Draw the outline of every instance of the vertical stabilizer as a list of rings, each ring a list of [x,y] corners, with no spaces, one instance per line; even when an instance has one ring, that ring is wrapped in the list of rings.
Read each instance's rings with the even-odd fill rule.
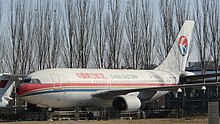
[[[194,24],[194,21],[185,21],[174,43],[170,51],[165,59],[155,70],[169,70],[184,71],[186,66],[189,50],[192,33]]]

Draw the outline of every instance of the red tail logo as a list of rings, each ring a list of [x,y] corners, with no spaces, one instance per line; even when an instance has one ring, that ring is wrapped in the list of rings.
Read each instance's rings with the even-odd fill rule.
[[[185,36],[181,36],[178,41],[178,47],[182,56],[185,56],[187,54],[188,50],[188,41],[186,37]]]

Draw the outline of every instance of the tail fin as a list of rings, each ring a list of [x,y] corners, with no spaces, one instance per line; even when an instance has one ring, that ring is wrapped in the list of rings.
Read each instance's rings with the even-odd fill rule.
[[[184,71],[185,69],[186,64],[188,56],[190,43],[191,39],[192,31],[193,31],[194,21],[185,21],[174,43],[170,51],[165,59],[155,70],[169,70]]]
[[[4,106],[8,105],[10,100],[12,100],[14,99],[10,97],[11,94],[15,85],[15,81],[19,79],[18,78],[21,76],[19,75],[4,74],[0,74],[0,107],[4,107]]]

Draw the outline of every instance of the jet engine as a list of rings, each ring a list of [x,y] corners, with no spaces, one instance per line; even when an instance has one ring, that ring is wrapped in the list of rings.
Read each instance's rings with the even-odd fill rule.
[[[123,111],[121,110],[133,111],[138,110],[141,106],[141,102],[139,98],[135,95],[121,95],[117,97],[113,100],[112,105],[113,109],[116,110]]]

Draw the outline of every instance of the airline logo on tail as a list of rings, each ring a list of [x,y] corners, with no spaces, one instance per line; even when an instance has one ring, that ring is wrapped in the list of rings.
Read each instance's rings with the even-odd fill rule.
[[[181,36],[178,41],[178,47],[182,56],[185,56],[187,54],[188,50],[188,41],[186,37],[187,36]]]

